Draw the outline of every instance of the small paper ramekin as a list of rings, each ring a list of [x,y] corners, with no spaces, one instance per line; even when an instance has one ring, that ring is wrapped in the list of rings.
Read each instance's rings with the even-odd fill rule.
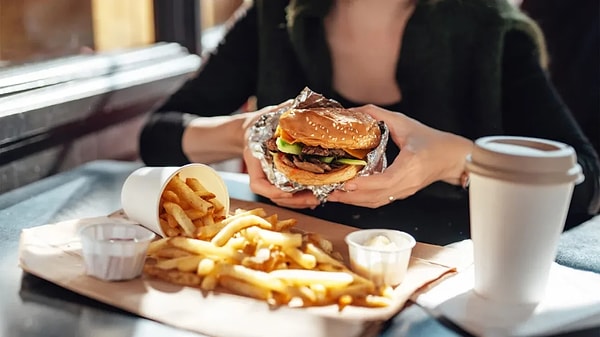
[[[144,265],[147,248],[156,235],[153,232],[139,225],[132,224],[110,223],[103,223],[86,226],[80,232],[81,243],[86,274],[103,280],[112,281],[116,281],[129,280],[140,276]]]
[[[356,273],[369,279],[379,286],[398,286],[404,279],[407,271],[412,249],[415,245],[416,241],[410,234],[396,230],[384,229],[367,229],[353,232],[347,235],[345,239],[349,249],[349,254],[351,267]],[[374,246],[370,246],[366,243],[379,236],[384,237],[388,240],[393,243],[393,246],[380,247]]]

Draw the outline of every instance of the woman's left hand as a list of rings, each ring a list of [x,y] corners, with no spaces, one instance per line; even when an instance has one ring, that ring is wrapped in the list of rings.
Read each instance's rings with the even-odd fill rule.
[[[377,120],[385,122],[389,129],[391,139],[400,147],[400,152],[391,165],[382,173],[356,178],[347,182],[344,187],[344,192],[339,190],[332,193],[326,200],[371,208],[375,208],[389,203],[397,199],[403,199],[412,195],[434,182],[443,181],[458,185],[464,170],[465,158],[471,152],[473,144],[471,140],[451,133],[441,131],[427,126],[403,114],[386,110],[372,105],[367,105],[355,109],[370,115]]]

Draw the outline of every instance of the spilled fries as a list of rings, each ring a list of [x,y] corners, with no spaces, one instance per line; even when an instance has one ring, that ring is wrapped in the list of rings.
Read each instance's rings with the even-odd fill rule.
[[[204,221],[199,226],[195,223],[207,215],[201,215],[202,209],[185,209],[175,201],[174,194],[192,206],[198,203],[187,199],[191,193],[200,198],[211,198],[211,193],[195,182],[186,179],[174,184],[173,194],[165,195],[163,205],[166,214],[175,219],[182,231],[182,235],[160,239],[152,243],[148,251],[148,257],[144,270],[147,275],[178,284],[197,287],[206,291],[223,289],[236,294],[266,301],[270,305],[286,305],[292,307],[327,305],[337,305],[340,310],[349,305],[372,307],[387,306],[391,301],[391,289],[376,287],[373,282],[354,273],[341,261],[330,242],[317,234],[304,232],[294,229],[297,221],[293,219],[280,219],[277,214],[267,215],[264,209],[236,210],[231,216],[211,217],[212,221]],[[220,206],[215,202],[205,210],[214,215]],[[184,188],[183,183],[190,191],[179,194]],[[181,219],[184,215],[189,220]]]

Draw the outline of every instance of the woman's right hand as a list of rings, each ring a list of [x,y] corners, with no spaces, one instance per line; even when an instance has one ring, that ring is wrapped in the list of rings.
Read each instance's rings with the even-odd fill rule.
[[[320,204],[317,198],[309,191],[303,191],[292,193],[283,191],[272,184],[268,179],[262,168],[260,161],[254,157],[251,151],[247,146],[244,151],[244,158],[250,180],[250,187],[253,192],[269,199],[276,204],[280,206],[299,209],[306,208],[314,208]]]
[[[250,187],[253,193],[260,195],[269,199],[276,204],[280,206],[299,209],[304,208],[314,208],[320,204],[317,198],[309,191],[302,191],[294,193],[285,192],[273,185],[268,179],[261,166],[260,160],[253,156],[252,152],[247,145],[248,137],[246,136],[243,156],[250,180]],[[268,112],[275,111],[287,105],[291,104],[291,99],[276,106],[266,107],[258,111],[259,113],[253,118],[252,123],[248,123],[244,126],[246,131],[245,135],[247,135],[249,129],[260,115]]]

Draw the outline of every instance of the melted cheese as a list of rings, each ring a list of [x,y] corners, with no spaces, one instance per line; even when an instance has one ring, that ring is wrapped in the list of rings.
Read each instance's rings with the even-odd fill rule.
[[[371,150],[367,149],[342,149],[346,152],[356,158],[361,159],[365,158],[366,156]]]

